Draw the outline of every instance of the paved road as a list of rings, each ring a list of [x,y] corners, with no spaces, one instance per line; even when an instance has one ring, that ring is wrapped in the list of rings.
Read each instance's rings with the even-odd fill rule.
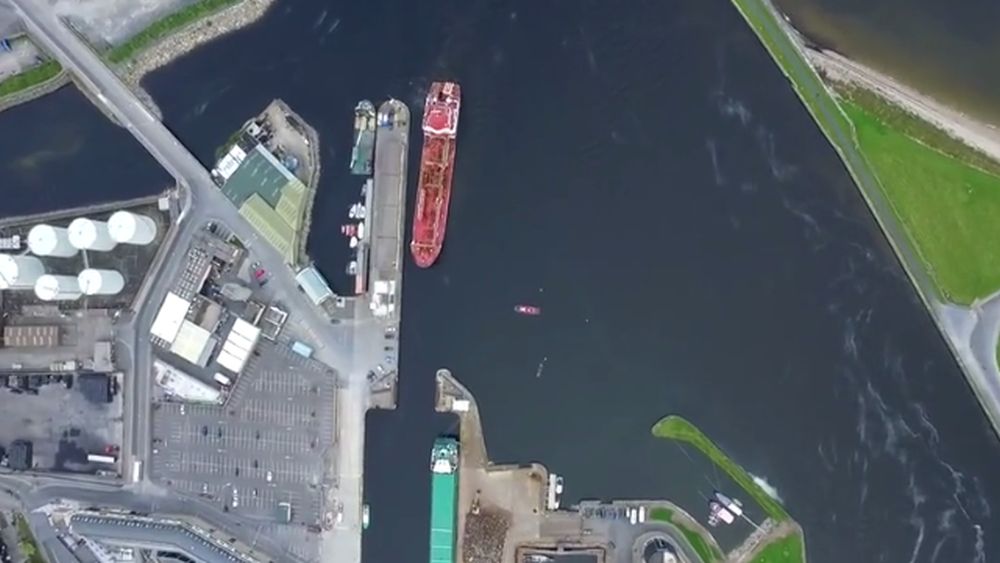
[[[192,241],[194,233],[211,220],[220,222],[247,245],[264,267],[272,272],[272,287],[282,296],[291,316],[314,337],[315,358],[329,365],[345,376],[346,386],[338,396],[338,417],[336,471],[339,487],[335,496],[344,508],[343,519],[332,534],[324,534],[324,553],[334,552],[338,561],[360,562],[361,498],[365,414],[369,398],[366,374],[381,356],[371,357],[372,341],[383,337],[380,323],[367,315],[367,306],[358,307],[358,319],[334,327],[312,305],[298,289],[291,271],[272,247],[264,242],[216,187],[205,168],[142,104],[90,48],[66,27],[43,0],[12,0],[28,31],[37,42],[75,76],[78,82],[96,96],[116,118],[181,185],[181,210],[174,238],[168,242],[167,258],[144,304],[136,313],[134,324],[123,330],[126,339],[134,339],[135,388],[125,390],[132,403],[130,413],[133,430],[128,446],[132,459],[124,459],[129,471],[132,462],[149,460],[151,445],[149,406],[151,402],[151,344],[147,336],[157,309],[184,265],[184,251]],[[360,335],[362,355],[358,358],[355,353],[355,335]],[[201,512],[209,508],[177,501]],[[139,475],[143,489],[148,485],[145,475]]]

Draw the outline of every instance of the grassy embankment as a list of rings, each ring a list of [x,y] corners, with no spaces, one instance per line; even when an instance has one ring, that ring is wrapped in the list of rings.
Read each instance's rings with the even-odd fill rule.
[[[128,61],[145,49],[178,30],[192,23],[202,19],[238,3],[243,0],[201,0],[155,22],[122,44],[107,51],[104,56],[109,62],[117,64]]]
[[[790,517],[781,504],[767,494],[744,469],[734,462],[717,446],[690,422],[678,416],[669,416],[656,423],[652,430],[653,435],[659,438],[675,440],[692,446],[708,458],[746,491],[770,518],[779,523],[792,521]],[[751,563],[805,563],[804,541],[799,530],[768,545],[753,559]],[[652,513],[651,518],[673,522],[680,527],[688,541],[705,563],[710,563],[723,560],[713,546],[706,545],[703,538],[695,532],[677,524],[669,510],[657,509]]]
[[[858,146],[871,165],[887,198],[935,283],[946,298],[960,304],[969,304],[1000,289],[1000,170],[1000,164],[930,124],[871,93],[852,88],[839,88],[841,105],[855,127]]]
[[[57,62],[49,60],[43,63],[18,74],[12,76],[0,82],[0,98],[37,86],[55,77],[61,71],[61,67]]]
[[[650,512],[651,519],[670,523],[680,529],[685,538],[704,563],[713,563],[723,561],[724,556],[720,549],[714,544],[707,542],[701,533],[688,527],[682,519],[675,519],[673,510],[663,507],[655,507]]]
[[[705,455],[748,493],[761,507],[768,516],[778,522],[791,519],[781,504],[771,497],[753,481],[752,477],[741,467],[733,461],[705,435],[692,424],[683,418],[676,416],[669,416],[656,423],[652,430],[653,435],[660,438],[671,439],[691,445]]]
[[[45,559],[40,553],[36,542],[26,520],[23,515],[17,514],[15,517],[18,534],[19,549],[24,554],[27,559],[28,563],[46,563]]]
[[[794,45],[774,16],[763,4],[762,0],[732,0],[733,5],[738,9],[782,71],[789,79],[792,86],[813,117],[827,134],[837,128],[849,130],[850,124],[841,112],[831,111],[829,106],[823,107],[831,101],[822,90],[820,79],[812,70],[808,63],[800,56]]]
[[[801,534],[795,533],[784,537],[771,543],[765,547],[753,558],[751,563],[804,563],[804,547]]]

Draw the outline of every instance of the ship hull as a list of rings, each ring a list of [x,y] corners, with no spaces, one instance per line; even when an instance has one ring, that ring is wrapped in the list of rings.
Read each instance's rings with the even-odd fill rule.
[[[432,451],[432,488],[429,545],[429,563],[455,563],[455,545],[457,526],[457,496],[458,492],[457,457],[459,445],[456,440],[449,438],[438,438],[435,442]],[[448,461],[446,469],[435,469],[435,462],[440,463],[443,459]]]
[[[415,263],[422,268],[431,267],[440,256],[447,226],[455,159],[458,120],[460,107],[460,89],[457,84],[434,82],[428,93],[423,124],[424,140],[422,151],[420,174],[410,247]]]
[[[374,142],[376,123],[376,112],[373,104],[367,100],[362,100],[355,109],[354,146],[353,144],[350,166],[351,173],[357,175],[371,175],[373,171]]]

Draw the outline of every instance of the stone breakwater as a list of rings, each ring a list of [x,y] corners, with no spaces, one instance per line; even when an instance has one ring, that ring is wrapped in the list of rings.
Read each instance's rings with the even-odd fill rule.
[[[276,0],[243,0],[243,1],[205,18],[189,24],[148,47],[123,66],[120,72],[121,77],[130,87],[137,89],[141,80],[146,73],[153,71],[190,52],[196,48],[217,38],[255,22],[265,14]]]

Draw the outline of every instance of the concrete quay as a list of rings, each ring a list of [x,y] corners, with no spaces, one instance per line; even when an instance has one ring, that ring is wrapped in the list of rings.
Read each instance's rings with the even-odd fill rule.
[[[661,551],[671,554],[679,563],[696,563],[701,561],[682,530],[674,523],[647,517],[641,522],[631,522],[627,515],[632,510],[644,509],[647,515],[658,508],[670,510],[690,528],[704,534],[711,545],[711,536],[680,508],[663,500],[584,501],[567,509],[548,510],[549,472],[542,464],[494,465],[488,458],[479,411],[473,396],[446,368],[437,371],[437,411],[455,413],[460,419],[460,447],[456,542],[457,560],[467,563],[507,562],[526,563],[541,557],[575,556],[577,560],[598,563],[641,563],[654,552]]]
[[[385,123],[376,130],[373,186],[368,195],[370,199],[368,220],[369,230],[365,261],[367,274],[364,314],[377,322],[382,334],[371,342],[377,349],[367,349],[365,354],[381,359],[367,375],[373,408],[395,409],[398,372],[398,339],[401,308],[406,187],[410,123],[409,108],[399,100],[391,99],[379,106],[379,120]]]

